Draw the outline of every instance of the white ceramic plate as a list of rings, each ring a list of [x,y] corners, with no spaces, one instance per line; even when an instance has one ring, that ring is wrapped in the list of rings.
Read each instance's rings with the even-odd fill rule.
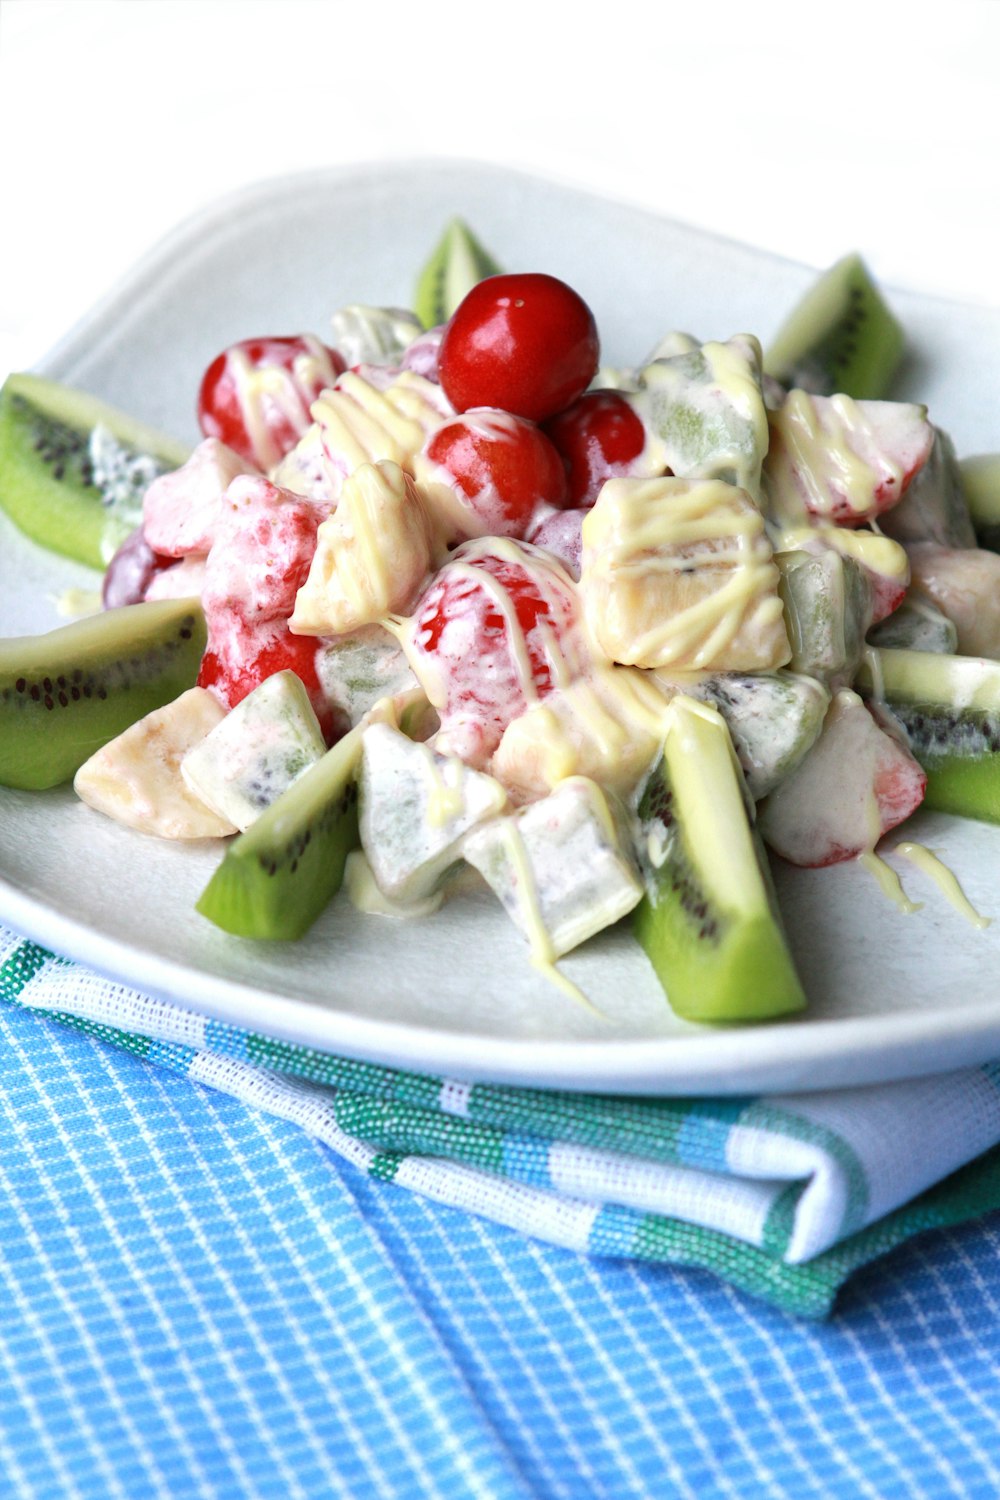
[[[161,843],[110,824],[63,789],[41,795],[0,790],[0,917],[31,937],[118,979],[241,1025],[329,1050],[436,1073],[580,1089],[686,1093],[805,1089],[880,1081],[1000,1056],[1000,923],[977,933],[914,873],[903,876],[923,910],[904,918],[854,863],[823,872],[777,871],[779,890],[811,1008],[796,1021],[750,1029],[702,1030],[675,1020],[627,927],[592,942],[563,965],[593,1001],[593,1011],[574,1003],[531,969],[524,945],[488,894],[467,882],[433,919],[408,924],[361,916],[342,898],[297,945],[253,944],[226,936],[194,912],[194,902],[219,858],[218,848]],[[262,184],[181,226],[39,366],[194,442],[193,397],[204,365],[228,342],[248,335],[324,329],[330,312],[347,301],[408,304],[415,274],[451,213],[463,214],[507,268],[551,270],[579,288],[595,309],[608,362],[634,363],[667,328],[686,328],[708,339],[750,329],[766,339],[813,276],[811,271],[604,200],[499,169],[430,162],[334,171]],[[995,400],[1000,383],[1000,314],[902,294],[894,298],[914,345],[904,392],[924,398],[965,454],[1000,446]],[[58,593],[95,578],[32,547],[0,517],[0,627],[5,635],[55,626]],[[981,911],[999,916],[1000,829],[928,815],[907,832],[942,852]]]

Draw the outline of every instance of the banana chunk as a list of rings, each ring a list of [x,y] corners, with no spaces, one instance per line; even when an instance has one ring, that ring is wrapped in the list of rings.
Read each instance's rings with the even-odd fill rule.
[[[567,777],[587,777],[624,795],[651,766],[659,753],[666,722],[667,704],[674,689],[661,687],[650,675],[627,667],[604,667],[596,663],[591,673],[553,691],[508,725],[493,756],[489,770],[519,800],[528,801],[545,796]]]
[[[94,754],[76,773],[74,789],[85,804],[129,827],[170,839],[193,839],[228,836],[237,830],[233,823],[210,808],[187,787],[180,770],[182,759],[222,721],[225,712],[210,691],[196,687],[137,722]]]
[[[435,542],[434,529],[415,483],[396,463],[385,461],[360,466],[345,484],[337,509],[318,528],[316,549],[306,582],[298,592],[289,626],[294,634],[341,635],[381,621],[391,612],[403,612],[411,605],[428,573]]]
[[[616,663],[651,668],[749,671],[770,670],[785,664],[791,655],[778,588],[779,576],[761,514],[745,491],[721,480],[687,480],[668,476],[649,480],[621,478],[607,481],[583,524],[583,549],[580,587],[589,631],[604,653]]]
[[[394,376],[387,385],[378,384],[351,370],[340,376],[333,388],[323,392],[310,408],[313,424],[271,475],[276,484],[329,505],[336,504],[348,479],[361,465],[390,461],[409,471],[413,457],[421,449],[429,433],[453,412],[439,386],[410,370]]]

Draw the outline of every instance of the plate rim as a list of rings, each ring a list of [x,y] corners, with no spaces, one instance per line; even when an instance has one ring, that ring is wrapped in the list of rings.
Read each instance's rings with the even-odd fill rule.
[[[437,1053],[450,1076],[573,1091],[610,1090],[633,1093],[748,1093],[768,1088],[768,1077],[787,1076],[793,1063],[806,1071],[795,1087],[805,1091],[939,1072],[942,1042],[970,1062],[982,1060],[986,1036],[1000,1044],[1000,1009],[994,1018],[980,1006],[814,1020],[790,1021],[692,1031],[666,1037],[604,1041],[490,1037],[359,1016],[186,966],[96,931],[19,890],[0,873],[0,915],[27,938],[115,979],[231,1024],[247,1027],[247,1015],[236,1015],[237,999],[279,1008],[277,1018],[269,1014],[266,1033],[396,1067],[426,1069],[429,1052]],[[802,263],[567,181],[498,164],[439,156],[344,164],[273,176],[243,185],[191,213],[151,246],[33,367],[57,379],[89,345],[94,333],[155,277],[158,270],[239,211],[322,184],[330,186],[452,172],[472,172],[558,190],[642,216],[698,242],[736,248],[771,264],[805,269]],[[974,306],[920,291],[901,294],[941,306]],[[813,1043],[809,1057],[799,1057],[793,1040],[805,1023]],[[817,1044],[824,1055],[824,1078],[816,1082],[808,1073]],[[417,1058],[406,1058],[407,1042],[428,1043]],[[489,1066],[476,1067],[473,1056],[488,1047]],[[189,998],[191,980],[196,981],[197,1000]],[[879,1059],[868,1069],[859,1059]],[[332,1024],[338,1036],[325,1035]]]

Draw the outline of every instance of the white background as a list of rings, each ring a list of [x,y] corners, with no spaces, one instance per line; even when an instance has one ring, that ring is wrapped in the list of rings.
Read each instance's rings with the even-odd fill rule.
[[[885,283],[998,306],[1000,295],[1000,112],[996,96],[1000,41],[1000,2],[988,0],[927,4],[627,4],[366,0],[2,0],[0,7],[0,372],[32,364],[165,230],[215,197],[259,178],[333,163],[424,156],[451,156],[505,163],[600,191],[818,266],[859,248]]]

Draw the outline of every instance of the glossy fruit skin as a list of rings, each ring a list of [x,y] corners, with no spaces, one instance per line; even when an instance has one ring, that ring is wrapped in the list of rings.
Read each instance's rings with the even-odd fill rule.
[[[641,454],[646,444],[646,432],[642,421],[628,401],[618,392],[611,390],[586,391],[574,404],[548,421],[544,430],[562,457],[566,467],[570,506],[589,507],[594,504],[606,479],[628,474],[630,466]]]
[[[263,469],[271,468],[296,444],[309,425],[309,407],[323,389],[329,387],[346,366],[338,352],[305,335],[254,338],[241,341],[221,352],[206,369],[200,386],[197,405],[198,423],[204,435],[218,439],[248,461]],[[240,371],[283,371],[286,379],[280,402],[264,397],[258,415],[264,427],[263,441],[255,431],[256,424],[241,384]]]
[[[441,385],[456,411],[490,405],[539,423],[570,405],[586,388],[596,372],[599,360],[599,342],[593,314],[578,293],[557,278],[539,273],[492,276],[477,284],[466,296],[447,325],[440,349],[439,366]]]
[[[141,526],[127,538],[112,556],[105,573],[102,588],[102,603],[105,610],[143,602],[146,590],[156,573],[173,565],[177,559],[155,551],[147,544]]]
[[[439,480],[445,480],[458,497],[457,506],[468,513],[456,521],[460,539],[484,534],[524,538],[541,507],[563,508],[568,501],[565,468],[554,446],[533,422],[492,408],[473,408],[436,428],[425,445],[424,454]]]

